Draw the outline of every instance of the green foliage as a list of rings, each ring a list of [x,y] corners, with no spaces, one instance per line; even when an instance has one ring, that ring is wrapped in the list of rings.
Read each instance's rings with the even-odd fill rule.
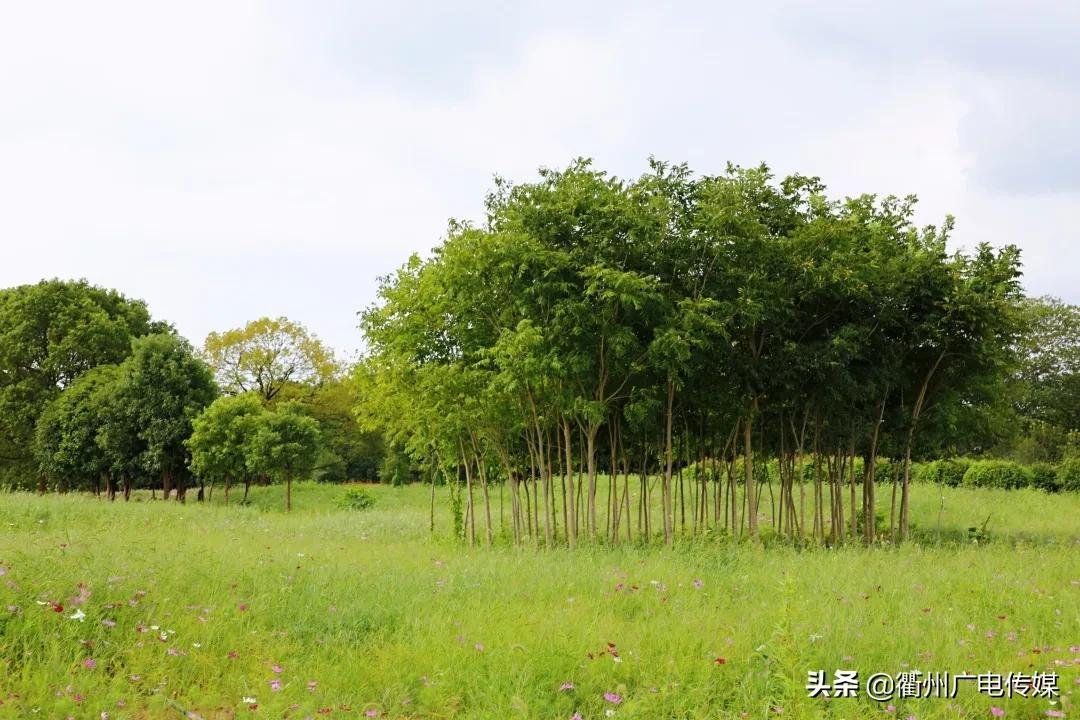
[[[329,381],[336,375],[338,368],[332,352],[303,326],[284,317],[274,318],[264,317],[248,323],[245,327],[220,333],[211,332],[204,343],[204,354],[215,371],[218,381],[226,392],[237,394],[254,391],[269,403],[290,383],[313,385]]]
[[[360,487],[348,487],[341,495],[337,504],[339,508],[354,510],[363,510],[372,507],[376,501],[375,497],[370,490]]]
[[[1032,487],[1038,488],[1047,492],[1057,492],[1059,488],[1057,474],[1058,470],[1054,465],[1047,463],[1036,463],[1030,466],[1031,480]]]
[[[922,481],[945,485],[951,487],[959,487],[964,481],[965,475],[972,463],[968,460],[961,458],[953,458],[932,461],[921,465],[917,478]]]
[[[117,364],[130,354],[132,338],[167,329],[159,323],[152,323],[144,303],[82,281],[46,280],[36,284],[0,289],[0,475],[24,484],[33,478],[33,444],[37,420],[48,404],[85,372],[100,365]]]
[[[235,396],[223,396],[214,401],[193,421],[193,432],[186,442],[191,455],[191,471],[203,479],[227,482],[231,480],[239,481],[250,478],[248,458],[253,452],[250,446],[261,418],[265,410],[259,398],[252,393]]]
[[[1062,461],[1058,467],[1057,484],[1060,490],[1070,492],[1080,492],[1080,457],[1074,457]]]
[[[980,460],[971,463],[963,476],[963,485],[971,487],[1010,489],[1027,487],[1033,484],[1033,474],[1029,468],[1013,462],[992,460]]]

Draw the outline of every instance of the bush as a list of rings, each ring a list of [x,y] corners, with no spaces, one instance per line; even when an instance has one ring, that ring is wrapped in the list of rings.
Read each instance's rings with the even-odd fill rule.
[[[1032,478],[1032,486],[1043,490],[1047,492],[1055,492],[1059,489],[1058,485],[1057,470],[1054,466],[1048,463],[1036,463],[1030,467]]]
[[[1033,485],[1033,475],[1030,469],[1016,463],[1004,461],[985,460],[974,462],[969,466],[963,477],[963,484],[972,487],[981,487],[1007,489],[1026,487]]]
[[[375,498],[373,494],[365,488],[359,487],[350,487],[340,497],[337,505],[343,509],[361,510],[366,509],[375,504]]]
[[[1062,461],[1058,467],[1057,480],[1058,488],[1063,491],[1076,492],[1080,492],[1080,458],[1071,458]]]
[[[967,472],[972,463],[966,460],[956,459],[949,459],[945,460],[937,460],[920,465],[917,475],[918,480],[955,487],[960,486],[964,481]]]

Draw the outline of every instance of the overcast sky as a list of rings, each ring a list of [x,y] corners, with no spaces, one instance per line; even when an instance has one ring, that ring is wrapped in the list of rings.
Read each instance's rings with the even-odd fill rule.
[[[716,173],[728,160],[821,176],[833,193],[919,194],[922,223],[956,214],[958,245],[1017,243],[1022,248],[1027,291],[1080,303],[1080,2],[1009,1],[647,3],[527,2],[104,2],[0,2],[0,286],[79,276],[147,301],[154,316],[171,321],[192,341],[267,314],[300,320],[346,357],[361,344],[355,313],[373,302],[376,277],[440,243],[449,217],[477,219],[493,174],[524,181],[540,166],[563,166],[576,156],[593,156],[598,166],[628,177],[642,172],[649,154]]]

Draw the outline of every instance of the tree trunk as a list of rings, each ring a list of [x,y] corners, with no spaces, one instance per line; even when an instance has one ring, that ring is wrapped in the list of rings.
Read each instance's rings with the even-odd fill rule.
[[[748,531],[752,539],[757,540],[758,536],[757,509],[755,480],[754,475],[752,445],[752,419],[757,402],[756,397],[753,402],[754,407],[746,418],[744,426],[744,484],[745,500],[747,507]]]
[[[667,386],[665,442],[665,466],[662,491],[662,503],[664,542],[670,546],[673,542],[673,519],[672,487],[673,463],[672,440],[674,389],[674,379],[669,376]]]

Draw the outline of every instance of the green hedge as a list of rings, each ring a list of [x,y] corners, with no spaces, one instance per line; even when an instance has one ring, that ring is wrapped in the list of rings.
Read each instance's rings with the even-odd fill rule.
[[[937,483],[953,487],[958,487],[963,483],[965,475],[972,463],[968,460],[960,458],[938,460],[921,464],[917,471],[913,473],[917,480]]]
[[[1032,486],[1047,492],[1057,492],[1059,489],[1058,476],[1058,469],[1050,463],[1036,463],[1030,466],[1032,477]]]
[[[963,482],[964,486],[1009,489],[1028,487],[1033,485],[1034,476],[1030,468],[1013,462],[992,460],[982,460],[971,463],[964,475]]]
[[[1080,458],[1071,458],[1062,461],[1058,469],[1057,478],[1057,484],[1059,489],[1063,491],[1080,492]]]

